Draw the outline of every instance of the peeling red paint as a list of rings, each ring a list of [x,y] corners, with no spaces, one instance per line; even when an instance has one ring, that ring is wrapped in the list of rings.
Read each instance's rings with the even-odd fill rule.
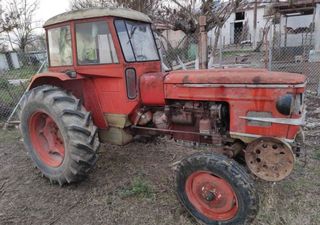
[[[204,70],[182,71],[175,71],[171,72],[165,79],[165,83],[176,84],[180,83],[189,84],[299,84],[303,83],[307,80],[304,75],[281,72],[270,72],[266,70],[261,69],[233,68],[231,69],[220,69]]]

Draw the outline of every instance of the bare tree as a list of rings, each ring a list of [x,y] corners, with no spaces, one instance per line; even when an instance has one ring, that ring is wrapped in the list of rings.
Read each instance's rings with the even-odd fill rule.
[[[206,29],[207,31],[211,30],[217,26],[222,27],[224,23],[230,16],[236,7],[240,4],[241,0],[234,0],[225,2],[221,2],[210,0],[170,0],[172,1],[164,0],[70,0],[70,9],[75,10],[84,8],[101,7],[121,7],[130,8],[147,14],[156,21],[166,23],[174,30],[181,30],[187,34],[196,32],[198,28],[198,17],[202,15],[207,16],[207,25]]]
[[[42,33],[34,35],[34,39],[33,43],[27,46],[26,49],[28,51],[45,51],[46,49],[46,37],[44,32],[42,32]]]
[[[4,5],[2,0],[0,0],[0,35],[6,34],[6,33],[11,31],[15,28],[17,27],[17,22],[19,18],[20,15],[15,12],[7,12],[3,6]],[[8,47],[7,42],[3,40],[1,40],[0,45],[0,51],[6,51],[6,50]]]
[[[77,9],[95,7],[122,7],[131,8],[146,13],[156,22],[166,24],[169,29],[176,30],[182,30],[186,35],[194,33],[199,29],[198,20],[199,16],[203,15],[207,17],[207,23],[206,30],[208,31],[217,28],[221,28],[234,10],[240,5],[241,0],[234,0],[221,3],[213,0],[170,0],[172,1],[164,0],[71,0],[71,9]],[[219,29],[215,29],[216,35],[220,35]],[[217,41],[220,38],[216,38]]]
[[[171,5],[164,5],[162,10],[160,11],[160,15],[157,15],[153,20],[160,21],[163,23],[169,24],[171,30],[181,30],[187,35],[194,33],[198,33],[199,29],[198,21],[200,16],[206,16],[206,24],[205,30],[214,32],[215,37],[210,57],[212,60],[215,55],[222,27],[233,12],[238,8],[241,3],[246,2],[245,0],[235,0],[223,2],[214,1],[210,0],[191,0],[187,1],[179,0],[171,0],[178,7],[171,7]]]
[[[266,39],[266,37],[268,34],[276,16],[276,11],[274,7],[274,4],[270,4],[266,9],[265,16],[265,24],[262,30],[262,36],[261,38],[257,43],[254,50],[256,52],[260,52],[262,46]],[[292,2],[289,3],[292,4]]]
[[[34,32],[38,27],[34,26],[34,20],[33,22],[35,12],[38,8],[39,0],[8,0],[7,5],[7,9],[6,11],[10,14],[15,15],[19,15],[16,21],[16,25],[11,31],[7,31],[8,40],[12,46],[13,50],[15,45],[18,47],[20,51],[25,52],[27,47],[35,41],[37,37]]]

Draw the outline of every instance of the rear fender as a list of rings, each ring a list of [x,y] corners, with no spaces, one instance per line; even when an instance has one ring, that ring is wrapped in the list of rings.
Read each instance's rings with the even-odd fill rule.
[[[78,74],[76,78],[72,78],[64,73],[59,73],[49,72],[35,75],[32,79],[31,83],[28,87],[28,91],[38,86],[45,85],[50,85],[59,87],[66,91],[70,92],[75,96],[82,101],[85,108],[92,113],[93,120],[96,126],[100,128],[107,128],[108,125],[104,118],[100,103],[94,84],[91,79],[79,75]]]

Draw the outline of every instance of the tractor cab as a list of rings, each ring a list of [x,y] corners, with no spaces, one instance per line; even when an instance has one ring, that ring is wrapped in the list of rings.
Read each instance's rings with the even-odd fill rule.
[[[151,21],[149,17],[139,12],[126,9],[107,8],[101,9],[87,9],[70,12],[59,15],[47,21],[44,26],[46,30],[48,45],[49,67],[49,71],[54,72],[67,72],[72,75],[83,75],[116,77],[120,78],[127,73],[132,76],[133,72],[138,76],[144,73],[160,71],[160,58],[151,26]]]

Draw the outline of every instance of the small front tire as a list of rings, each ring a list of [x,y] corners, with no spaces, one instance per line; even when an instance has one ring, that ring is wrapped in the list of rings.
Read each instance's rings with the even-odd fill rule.
[[[253,221],[258,211],[258,196],[254,187],[253,182],[244,169],[236,162],[221,155],[213,153],[208,154],[202,153],[197,153],[183,160],[178,166],[176,175],[177,191],[178,198],[190,213],[193,216],[200,222],[209,225],[225,225],[246,224]]]

